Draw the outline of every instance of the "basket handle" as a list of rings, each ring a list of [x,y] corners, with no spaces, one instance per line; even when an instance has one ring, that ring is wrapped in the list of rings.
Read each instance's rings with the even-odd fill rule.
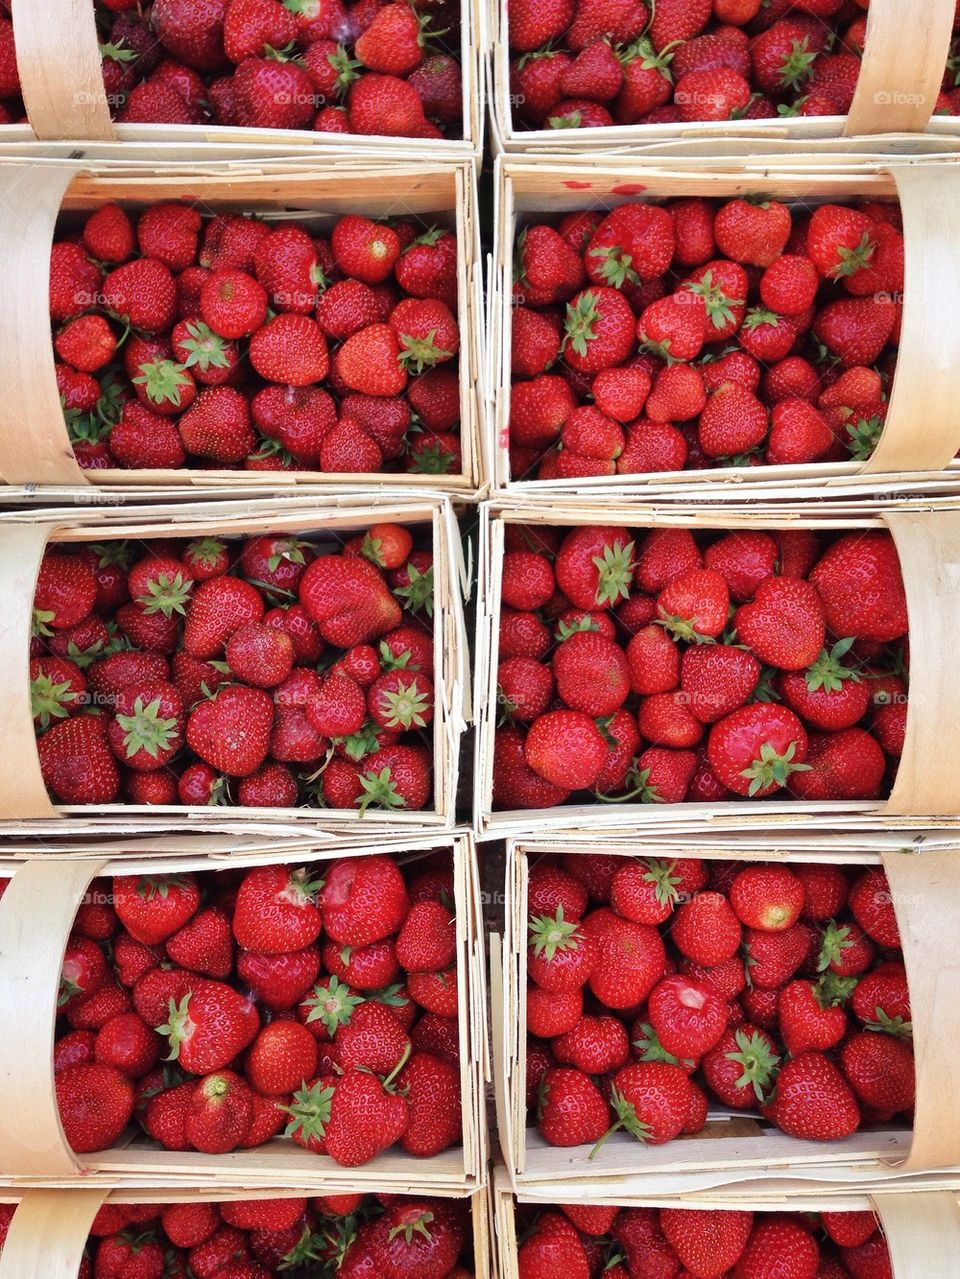
[[[960,290],[960,261],[945,247],[960,241],[960,170],[944,166],[893,166],[890,170],[897,186],[903,218],[905,247],[905,279],[902,332],[886,422],[875,451],[862,467],[863,473],[944,469],[960,448],[960,419],[955,408],[960,401],[960,344],[955,327],[943,319],[950,314]]]
[[[919,11],[906,36],[904,25],[905,12],[902,0],[872,0],[869,8],[863,59],[855,93],[843,130],[844,136],[874,134],[923,132],[932,114],[939,91],[949,52],[954,16],[954,0],[925,0],[921,19]]]
[[[7,198],[0,205],[0,241],[9,247],[0,257],[0,289],[9,309],[9,333],[18,338],[0,343],[0,383],[6,390],[0,401],[0,475],[7,484],[37,484],[89,485],[89,481],[75,459],[66,429],[56,381],[49,311],[50,258],[55,226],[63,197],[79,165],[34,163],[3,165]],[[16,12],[31,11],[32,3],[14,5]]]
[[[893,1273],[897,1279],[927,1279],[931,1276],[948,1273],[951,1265],[960,1253],[960,1205],[956,1191],[918,1192],[882,1193],[872,1197],[873,1208],[880,1221],[889,1251]]]
[[[886,511],[882,514],[897,547],[905,589],[912,642],[910,650],[909,699],[905,741],[896,779],[883,811],[890,815],[928,815],[960,813],[960,771],[956,768],[960,749],[960,685],[950,677],[951,662],[960,628],[960,511],[901,511]]]
[[[105,90],[92,0],[29,0],[11,6],[18,68],[27,116],[38,139],[45,141],[80,139],[95,141],[114,141],[115,134]]]
[[[65,1191],[33,1189],[25,1192],[12,1219],[0,1259],[0,1279],[61,1279],[78,1273],[92,1223],[109,1193],[108,1187]]]
[[[897,917],[910,994],[916,1073],[916,1097],[913,1140],[907,1158],[893,1162],[903,1171],[953,1167],[960,1163],[960,1097],[956,1085],[956,1045],[960,1038],[960,1008],[955,997],[960,974],[960,860],[954,851],[914,853],[888,852],[881,855]]]
[[[0,903],[0,1024],[17,1029],[0,1037],[0,1095],[15,1102],[0,1109],[0,1165],[9,1176],[75,1176],[83,1170],[66,1140],[56,1106],[53,1060],[60,976],[66,945],[82,896],[105,862],[40,857],[24,863],[14,875]]]
[[[40,565],[53,526],[39,523],[8,524],[0,529],[0,587],[5,603],[0,613],[0,652],[4,653],[8,680],[0,708],[0,744],[4,765],[0,770],[0,810],[6,819],[58,817],[58,813],[49,799],[40,768],[32,715],[29,674],[29,648],[32,626],[33,602]]]

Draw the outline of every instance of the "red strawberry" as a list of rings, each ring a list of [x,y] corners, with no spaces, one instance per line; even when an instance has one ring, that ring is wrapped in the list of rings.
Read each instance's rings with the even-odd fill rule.
[[[659,1223],[662,1231],[687,1270],[698,1279],[717,1279],[735,1266],[743,1253],[751,1236],[754,1219],[753,1212],[733,1210],[719,1212],[710,1210],[664,1208],[659,1211]]]
[[[897,553],[890,535],[876,530],[840,537],[821,557],[809,577],[820,594],[828,627],[834,635],[884,643],[897,639],[906,634],[908,623],[905,598]]]
[[[192,1147],[206,1154],[225,1154],[235,1149],[244,1141],[253,1120],[253,1099],[250,1089],[240,1077],[230,1070],[220,1070],[198,1082],[188,1102],[185,1118],[185,1136]]]
[[[398,1077],[398,1087],[407,1099],[409,1110],[409,1123],[400,1140],[404,1150],[417,1157],[432,1157],[458,1142],[462,1135],[460,1076],[457,1066],[428,1053],[415,1052]]]
[[[717,212],[714,222],[714,232],[718,248],[733,261],[766,268],[783,252],[791,231],[791,219],[789,211],[785,205],[776,201],[738,199],[724,203]]]
[[[189,715],[186,730],[187,741],[193,751],[213,767],[232,776],[242,777],[254,772],[263,762],[268,750],[270,735],[274,720],[274,705],[268,694],[262,690],[238,685],[230,685],[219,690],[214,697],[196,706]]]
[[[537,774],[555,786],[567,789],[580,789],[592,786],[597,780],[606,761],[607,744],[593,720],[584,712],[568,710],[550,711],[537,718],[530,727],[524,749],[526,761]]]
[[[577,1070],[560,1067],[548,1070],[541,1081],[539,1091],[537,1127],[544,1139],[553,1146],[569,1147],[595,1142],[603,1136],[608,1122],[608,1108],[599,1090],[587,1075]]]
[[[171,1001],[169,1020],[157,1028],[158,1033],[166,1036],[170,1042],[172,1058],[178,1060],[184,1068],[195,1074],[206,1074],[226,1065],[252,1041],[259,1027],[259,1020],[252,1003],[226,984],[198,978],[178,1005]]]
[[[107,1149],[114,1144],[128,1124],[133,1110],[133,1090],[129,1080],[114,1067],[97,1063],[71,1065],[57,1073],[55,1083],[58,1110],[67,1143],[78,1154]]]
[[[397,1092],[390,1091],[377,1076],[357,1070],[348,1070],[337,1082],[330,1105],[330,1116],[325,1135],[327,1151],[336,1162],[346,1167],[353,1167],[366,1162],[401,1139],[409,1123],[409,1109],[407,1101]]]
[[[815,1279],[820,1273],[820,1251],[816,1241],[804,1223],[787,1217],[765,1214],[755,1225],[738,1262],[737,1271],[745,1279],[761,1279],[769,1270],[771,1261],[793,1279]]]
[[[531,52],[565,32],[574,16],[574,0],[552,0],[546,5],[532,3],[532,0],[511,0],[508,16],[510,49],[523,53]]]
[[[708,758],[713,769],[725,786],[739,795],[764,796],[786,784],[791,775],[805,768],[808,740],[800,720],[787,708],[762,703],[742,707],[715,724],[708,739]]]
[[[520,1279],[588,1279],[590,1272],[587,1255],[576,1229],[561,1214],[546,1212],[539,1217],[533,1230],[520,1246],[517,1258],[517,1272]]]
[[[786,1062],[779,1071],[774,1099],[762,1108],[764,1115],[790,1135],[807,1140],[835,1141],[851,1135],[860,1124],[860,1112],[855,1098],[840,1072],[827,1057],[818,1052],[804,1052]]]
[[[705,982],[699,982],[683,975],[675,974],[665,978],[655,986],[649,997],[647,1014],[660,1042],[667,1052],[680,1059],[698,1059],[718,1042],[726,1028],[727,1020],[726,1008],[715,990]]]
[[[827,304],[818,314],[813,325],[814,336],[838,359],[842,368],[873,364],[880,355],[890,338],[897,320],[897,305],[888,298],[879,295],[866,298],[841,298]]]
[[[314,899],[324,883],[321,877],[311,878],[305,868],[294,871],[285,866],[257,868],[247,873],[238,891],[233,919],[233,932],[238,944],[246,949],[271,954],[298,951],[311,944],[320,934],[321,916]]]
[[[45,783],[56,798],[66,804],[109,803],[116,799],[119,792],[119,775],[113,755],[107,742],[105,720],[94,715],[79,715],[53,723],[37,744],[41,770]]]
[[[629,1008],[644,1001],[663,973],[665,960],[662,942],[655,929],[620,917],[606,907],[590,913],[581,923],[584,934],[593,944],[595,956],[589,979],[590,990],[608,1008]]]
[[[644,1144],[659,1145],[674,1139],[683,1129],[691,1102],[691,1085],[687,1075],[681,1066],[656,1061],[633,1063],[620,1069],[613,1077],[610,1101],[617,1119],[593,1149],[590,1157],[594,1158],[601,1143],[610,1135],[621,1128]]]
[[[879,798],[886,770],[886,758],[876,740],[867,731],[857,728],[849,728],[832,733],[810,735],[806,771],[792,778],[789,784],[791,790],[799,799],[846,799]]]

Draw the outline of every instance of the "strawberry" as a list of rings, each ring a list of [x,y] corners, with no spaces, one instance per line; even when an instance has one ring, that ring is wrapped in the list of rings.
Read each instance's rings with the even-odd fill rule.
[[[380,283],[389,277],[399,258],[401,246],[398,236],[392,228],[358,215],[349,214],[338,221],[331,238],[331,245],[337,266],[347,275],[371,285]]]
[[[133,1090],[129,1080],[114,1067],[98,1063],[70,1065],[56,1074],[55,1085],[58,1110],[66,1142],[78,1154],[107,1149],[115,1143],[129,1122],[133,1109]]]
[[[285,311],[271,319],[254,333],[249,344],[249,356],[252,366],[267,381],[298,387],[304,387],[323,380],[327,375],[329,364],[326,340],[320,327],[309,317]]]
[[[537,1127],[544,1139],[552,1145],[566,1147],[582,1145],[599,1140],[605,1132],[608,1121],[608,1108],[600,1092],[588,1076],[577,1070],[557,1067],[548,1070],[541,1081],[539,1090]]]
[[[643,204],[623,204],[614,209],[599,223],[589,241],[584,257],[588,275],[595,284],[620,289],[624,284],[656,279],[670,267],[675,248],[674,228],[668,212],[660,206]]]
[[[316,559],[308,567],[299,585],[300,601],[317,624],[324,641],[346,648],[375,639],[396,627],[400,621],[401,609],[377,570],[364,559],[346,559],[331,556]]]
[[[559,1279],[563,1275],[573,1279],[588,1279],[590,1272],[587,1256],[577,1231],[571,1223],[558,1213],[544,1212],[538,1219],[532,1231],[519,1247],[517,1259],[517,1272],[520,1279]]]
[[[658,56],[646,38],[637,41],[619,54],[618,78],[617,87],[619,92],[613,107],[617,122],[628,125],[642,122],[649,113],[669,101],[672,90],[672,78],[669,66],[669,55]],[[578,58],[586,58],[590,51],[589,47]],[[611,68],[610,85],[614,82]]]
[[[191,749],[214,768],[233,776],[241,777],[251,774],[263,763],[268,751],[270,733],[274,720],[274,707],[269,695],[261,690],[238,685],[229,685],[217,692],[214,697],[198,705],[190,712],[186,727],[186,738]]]
[[[217,1073],[209,1074],[197,1084],[190,1099],[185,1118],[185,1135],[192,1147],[206,1154],[227,1154],[241,1144],[250,1128],[253,1117],[253,1101],[250,1089],[240,1077],[230,1070],[221,1070]]]
[[[589,913],[582,922],[583,933],[593,944],[595,955],[589,979],[590,990],[607,1008],[626,1008],[642,1002],[662,975],[665,961],[663,946],[655,929],[618,916],[606,907]]]
[[[897,305],[884,296],[872,296],[868,298],[841,298],[827,304],[818,314],[813,325],[813,334],[839,362],[842,368],[873,364],[880,355],[890,338],[897,320]]]
[[[425,34],[414,10],[403,0],[395,3],[389,3],[377,10],[370,25],[361,33],[354,46],[355,55],[364,66],[372,71],[405,78],[418,67],[423,59],[423,45]]]
[[[159,260],[145,257],[117,267],[106,276],[102,289],[104,304],[109,311],[133,327],[152,333],[162,332],[172,327],[175,314],[175,285],[169,268]]]
[[[237,973],[259,1000],[273,1010],[287,1009],[298,1003],[315,980],[319,972],[320,962],[316,947],[308,946],[300,950],[264,954],[252,951],[241,951],[237,965]]]
[[[401,358],[401,345],[399,336],[391,324],[376,323],[367,326],[350,335],[335,354],[334,367],[337,377],[351,390],[374,396],[391,396],[401,394],[407,383],[407,373]]]
[[[663,1048],[675,1057],[682,1059],[698,1059],[718,1042],[726,1028],[727,1022],[726,1010],[719,996],[711,986],[679,974],[675,974],[660,981],[650,994],[647,1011],[650,1021]]]
[[[762,1108],[765,1115],[790,1135],[807,1140],[835,1141],[850,1135],[860,1123],[859,1107],[854,1096],[837,1067],[821,1053],[808,1051],[788,1060],[779,1070],[774,1098]]]
[[[729,603],[729,596],[726,583],[720,574],[710,569],[691,568],[674,578],[657,596],[658,623],[673,637],[699,643],[717,637],[725,626]]]
[[[40,766],[45,783],[54,796],[64,803],[109,803],[116,799],[119,792],[119,773],[107,741],[105,720],[95,715],[77,715],[54,723],[38,741],[38,751]]]
[[[821,459],[832,450],[835,442],[835,436],[825,416],[803,399],[796,397],[787,397],[774,405],[771,417],[771,428],[767,444],[766,459],[769,465],[790,464],[803,464]]]
[[[462,1136],[460,1076],[457,1066],[428,1053],[415,1051],[398,1077],[398,1086],[407,1098],[409,1110],[409,1123],[401,1139],[403,1149],[416,1157],[432,1157],[460,1141]]]
[[[623,362],[632,353],[634,341],[634,323],[633,314],[625,298],[614,288],[596,287],[577,294],[566,307],[564,358],[571,368],[584,373],[595,373]]]
[[[713,69],[689,71],[678,80],[674,94],[674,101],[677,105],[680,119],[686,121],[704,120],[724,121],[739,117],[751,102],[750,85],[743,75],[729,67],[721,66]]]
[[[815,1279],[820,1273],[820,1251],[815,1239],[804,1223],[784,1216],[766,1215],[755,1224],[737,1265],[737,1272],[745,1279],[760,1279],[770,1272],[771,1261],[793,1279]]]
[[[549,41],[563,34],[570,24],[574,16],[574,0],[552,0],[546,5],[534,3],[530,0],[512,1],[508,15],[510,48],[523,53],[532,52]]]
[[[305,128],[311,123],[317,105],[312,80],[298,63],[280,60],[275,54],[265,57],[247,57],[237,68],[232,80],[232,90],[236,123],[242,127],[294,129]]]
[[[668,1241],[687,1270],[698,1279],[717,1279],[738,1263],[751,1236],[754,1220],[753,1212],[733,1210],[718,1212],[709,1210],[662,1208],[659,1213],[659,1225]]]
[[[215,908],[207,908],[199,912],[167,939],[166,950],[168,957],[181,967],[219,979],[227,978],[233,967],[233,946],[229,920],[223,912]]]
[[[157,1033],[167,1036],[171,1049],[171,1059],[179,1061],[184,1068],[195,1074],[205,1074],[225,1066],[253,1040],[259,1027],[259,1020],[252,1003],[224,983],[196,978],[188,992],[178,1004],[171,998],[168,1022],[157,1027]]]
[[[154,945],[170,937],[187,923],[197,911],[200,900],[200,892],[195,876],[189,875],[169,877],[119,876],[114,878],[112,888],[114,909],[130,936],[146,945]]]
[[[376,1076],[359,1070],[347,1070],[336,1084],[330,1104],[330,1114],[325,1134],[327,1152],[340,1166],[351,1167],[366,1162],[401,1139],[409,1124],[409,1108],[406,1099]]]
[[[680,688],[693,715],[702,723],[713,723],[746,703],[756,688],[761,674],[760,664],[753,655],[737,647],[716,644],[691,647],[683,653],[680,670]]]
[[[829,982],[822,978],[818,983],[803,980],[792,981],[779,992],[777,1000],[777,1011],[780,1033],[792,1057],[811,1050],[826,1051],[840,1043],[847,1031],[847,1017],[841,1005],[846,988],[841,978]]]
[[[313,900],[323,885],[322,879],[311,879],[304,867],[295,872],[284,866],[258,868],[248,872],[239,888],[233,920],[233,932],[238,944],[246,949],[271,954],[301,950],[317,939],[321,927],[321,914]]]
[[[822,599],[827,626],[834,635],[878,642],[889,642],[903,636],[907,629],[906,604],[896,549],[888,533],[876,531],[840,537],[821,557],[809,576]]]
[[[823,609],[817,589],[809,583],[793,578],[768,578],[758,586],[752,602],[741,606],[735,614],[734,621],[739,637],[761,661],[780,669],[800,670],[811,665],[823,649],[825,630]]]
[[[717,212],[714,221],[714,233],[718,249],[733,261],[754,266],[767,267],[784,251],[791,229],[791,217],[786,206],[776,201],[752,200],[737,198],[722,205]]]
[[[224,386],[203,388],[192,406],[179,419],[178,428],[183,445],[187,452],[223,464],[238,463],[254,448],[255,438],[250,426],[248,405],[244,396],[233,388]]]
[[[732,381],[721,384],[710,396],[698,422],[697,431],[700,446],[709,457],[720,457],[748,453],[762,442],[768,431],[768,414],[762,403],[743,385]]]
[[[248,623],[259,621],[264,614],[264,602],[256,588],[241,579],[230,577],[219,577],[201,583],[194,593],[184,629],[184,647],[191,656],[202,659],[212,658],[221,653],[230,637]]]
[[[533,721],[527,736],[524,752],[527,763],[538,775],[555,786],[567,789],[579,789],[591,786],[595,783],[605,762],[607,751],[605,740],[591,718],[583,712],[570,710],[549,711]]]
[[[628,660],[616,643],[607,637],[587,631],[577,631],[559,646],[554,656],[553,669],[557,692],[569,708],[597,718],[609,716],[621,706],[628,696],[630,689]]]
[[[830,734],[811,733],[807,755],[808,766],[806,771],[790,782],[791,791],[799,798],[820,799],[879,798],[886,768],[886,761],[882,750],[874,738],[863,729],[849,728]]]
[[[281,49],[295,39],[297,32],[297,25],[293,14],[277,0],[230,0],[224,18],[223,41],[225,54],[237,65],[247,57],[263,55],[269,48]]]
[[[328,873],[321,897],[325,931],[335,940],[348,946],[366,946],[396,932],[408,911],[408,900],[403,879],[395,864],[389,858],[376,856],[368,858],[346,858],[334,863]]]
[[[617,1120],[598,1141],[590,1155],[591,1159],[595,1157],[602,1143],[614,1132],[622,1128],[632,1136],[645,1144],[657,1145],[666,1143],[679,1135],[683,1128],[690,1105],[691,1085],[686,1073],[680,1066],[655,1061],[634,1063],[623,1067],[612,1077],[611,1104]]]
[[[740,795],[766,795],[785,785],[791,776],[804,770],[809,741],[802,724],[793,712],[786,708],[761,703],[742,707],[715,724],[710,733],[707,750],[711,767],[726,787]]]

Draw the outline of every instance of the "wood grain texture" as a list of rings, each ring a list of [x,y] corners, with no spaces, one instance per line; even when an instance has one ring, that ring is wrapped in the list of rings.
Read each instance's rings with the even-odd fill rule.
[[[949,53],[955,9],[954,0],[928,0],[907,19],[902,0],[871,0],[861,68],[852,104],[844,124],[843,133],[849,136],[924,131],[933,111]]]
[[[107,1187],[65,1191],[35,1189],[25,1193],[13,1217],[0,1258],[0,1279],[72,1279],[78,1273],[91,1226],[108,1193]]]
[[[109,141],[115,137],[103,81],[98,39],[91,0],[27,0],[12,6],[17,60],[24,102],[31,125],[39,140],[85,139]]]

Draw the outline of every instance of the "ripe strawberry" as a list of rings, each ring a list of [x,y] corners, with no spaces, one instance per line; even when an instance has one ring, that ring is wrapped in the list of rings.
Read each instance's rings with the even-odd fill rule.
[[[401,347],[397,331],[390,324],[376,323],[367,326],[350,336],[338,350],[334,359],[335,373],[349,389],[373,396],[393,396],[402,392],[407,382],[406,371],[400,359]]]
[[[860,1112],[855,1098],[840,1072],[827,1057],[818,1052],[804,1052],[786,1062],[778,1073],[774,1098],[762,1108],[764,1115],[789,1135],[807,1140],[836,1141],[852,1134],[860,1124]]]
[[[751,1236],[754,1219],[752,1212],[734,1210],[719,1212],[709,1210],[664,1208],[659,1211],[659,1225],[668,1241],[687,1270],[698,1279],[717,1279],[735,1266],[741,1257]]]
[[[615,288],[594,287],[577,294],[566,307],[564,358],[568,365],[579,372],[592,373],[623,363],[633,350],[634,340],[634,318],[628,302]]]
[[[242,777],[254,772],[263,763],[268,751],[270,734],[274,720],[274,705],[268,694],[262,690],[238,685],[230,685],[221,689],[210,699],[196,706],[189,715],[186,728],[187,742],[193,751],[214,768],[232,776]]]
[[[242,461],[255,446],[256,440],[250,425],[248,404],[244,396],[232,387],[219,386],[203,388],[192,406],[179,419],[178,428],[183,445],[188,453],[223,464],[230,464]]]
[[[178,875],[161,877],[139,876],[118,876],[113,878],[112,889],[114,909],[130,936],[146,945],[155,945],[169,938],[195,915],[200,901],[200,891],[195,875]]]
[[[706,120],[713,121],[724,121],[737,118],[751,102],[750,85],[743,75],[729,67],[721,66],[714,69],[689,71],[678,80],[674,94],[674,101],[677,105],[680,119],[686,121]]]
[[[311,878],[305,868],[294,871],[285,866],[255,868],[245,876],[238,891],[233,919],[233,932],[238,944],[246,949],[271,954],[298,951],[311,944],[320,935],[321,915],[314,899],[324,883],[321,878]]]
[[[683,654],[680,669],[680,687],[691,712],[702,723],[713,723],[746,703],[756,688],[761,674],[760,664],[752,654],[733,646],[715,644],[688,648]]]
[[[553,1146],[569,1147],[595,1142],[603,1136],[608,1122],[608,1108],[599,1090],[589,1077],[580,1071],[561,1067],[549,1069],[541,1081],[539,1092],[537,1126],[543,1138]]]
[[[251,1002],[225,983],[194,978],[191,988],[177,1005],[171,998],[168,1022],[156,1028],[158,1033],[166,1036],[170,1043],[172,1059],[179,1060],[184,1068],[195,1074],[206,1074],[225,1066],[252,1041],[259,1027],[259,1018]]]
[[[717,212],[714,221],[714,232],[718,249],[733,261],[753,266],[768,267],[784,250],[791,231],[791,216],[786,206],[776,201],[738,199],[726,202]]]
[[[166,950],[168,957],[181,967],[219,979],[227,978],[233,967],[233,946],[229,919],[223,912],[216,908],[207,908],[199,912],[167,939]]]
[[[674,1139],[683,1129],[691,1102],[691,1085],[684,1068],[664,1062],[654,1061],[633,1063],[623,1067],[612,1077],[611,1104],[617,1121],[610,1127],[591,1152],[590,1158],[594,1158],[602,1142],[614,1132],[622,1128],[644,1144],[659,1145]]]
[[[715,990],[707,984],[679,974],[675,974],[660,981],[649,996],[647,1014],[661,1044],[667,1052],[680,1059],[698,1059],[718,1042],[726,1028],[727,1022],[726,1008]]]
[[[707,751],[711,767],[725,786],[739,795],[764,796],[785,785],[792,775],[804,769],[808,746],[807,735],[799,719],[787,708],[761,703],[742,707],[715,724],[710,734]]]
[[[880,796],[886,769],[886,759],[876,740],[866,730],[850,728],[827,734],[811,733],[807,755],[808,770],[790,781],[790,789],[800,799],[843,799],[876,798]]]
[[[248,1134],[253,1118],[253,1099],[248,1085],[231,1070],[220,1070],[199,1081],[188,1103],[185,1119],[185,1135],[191,1146],[205,1154],[225,1154],[237,1148]]]
[[[316,946],[308,946],[300,950],[271,953],[242,951],[237,962],[238,975],[257,999],[272,1010],[289,1009],[299,1002],[316,979],[320,966],[319,955]]]
[[[99,299],[101,290],[101,273],[99,267],[89,260],[82,246],[72,241],[60,241],[53,244],[51,255],[49,308],[51,319],[59,323],[84,314]]]
[[[611,211],[598,225],[590,239],[584,257],[588,275],[595,284],[620,288],[627,283],[637,284],[642,281],[656,279],[669,268],[675,249],[674,227],[668,212],[660,206],[643,204],[624,204]]]
[[[409,1124],[400,1140],[404,1150],[417,1157],[433,1157],[462,1139],[460,1075],[456,1065],[428,1053],[416,1051],[398,1076],[398,1086],[407,1098],[409,1110]]]
[[[266,57],[248,57],[237,68],[231,83],[236,121],[241,127],[295,129],[307,128],[312,121],[317,105],[313,84],[305,69],[295,62],[281,60],[274,53]]]
[[[327,375],[329,364],[326,340],[320,327],[310,317],[285,311],[271,319],[254,333],[249,343],[249,358],[256,372],[268,381],[299,387],[304,387],[323,380]]]
[[[142,258],[117,267],[106,276],[102,289],[104,304],[110,312],[133,327],[151,333],[159,333],[171,328],[175,317],[176,293],[172,274],[165,264],[153,258]]]
[[[409,1123],[409,1109],[407,1101],[397,1092],[392,1091],[375,1075],[357,1070],[349,1070],[337,1081],[330,1104],[330,1114],[325,1133],[327,1152],[340,1166],[353,1167],[366,1162],[401,1139]]]
[[[813,325],[814,336],[838,359],[842,368],[873,364],[877,360],[889,340],[897,322],[897,304],[881,295],[867,298],[841,298],[827,304],[818,314]]]
[[[725,580],[718,572],[709,569],[691,568],[674,578],[659,594],[657,600],[658,623],[673,637],[700,643],[720,635],[726,622],[729,604],[729,596]]]
[[[889,535],[883,532],[868,532],[840,537],[822,556],[810,574],[810,579],[820,594],[828,627],[834,635],[884,643],[903,637],[907,630],[906,604],[896,549]]]
[[[822,1272],[820,1268],[820,1251],[816,1241],[804,1223],[783,1216],[765,1215],[755,1224],[736,1268],[744,1279],[761,1279],[769,1270],[772,1258],[776,1259],[774,1263],[793,1279],[813,1279]]]
[[[115,1143],[129,1122],[133,1109],[133,1090],[129,1080],[114,1067],[98,1063],[85,1063],[67,1067],[56,1074],[55,1085],[58,1110],[67,1143],[78,1154],[107,1149]]]
[[[822,978],[818,983],[802,980],[792,981],[780,990],[777,999],[777,1011],[780,1033],[791,1057],[811,1050],[826,1051],[840,1043],[847,1031],[847,1017],[841,1004],[847,988],[841,979],[834,979],[832,983]]]
[[[822,650],[825,632],[823,610],[817,590],[809,583],[793,578],[768,578],[758,586],[752,602],[741,606],[736,612],[734,620],[739,638],[750,648],[761,661],[780,669],[799,670],[810,666]]]
[[[662,943],[655,929],[620,917],[607,908],[601,908],[588,914],[581,923],[584,934],[592,942],[595,955],[589,979],[590,990],[608,1008],[627,1008],[640,1003],[647,997],[664,970],[665,957]]]
[[[107,741],[105,720],[95,715],[78,715],[53,723],[38,741],[38,752],[41,770],[46,785],[56,798],[65,804],[110,803],[118,797],[120,776]]]
[[[541,1279],[545,1276],[567,1276],[571,1279],[587,1279],[590,1273],[587,1254],[577,1231],[569,1221],[558,1213],[544,1212],[539,1216],[533,1230],[520,1246],[517,1258],[518,1279]]]
[[[528,0],[519,0],[511,4],[508,16],[510,48],[522,53],[529,53],[564,33],[574,17],[574,0],[551,0],[548,5],[535,4]]]
[[[418,67],[423,59],[423,45],[426,35],[414,10],[403,0],[383,6],[377,10],[370,25],[361,33],[354,46],[355,56],[364,66],[372,71],[405,78]]]
[[[536,774],[555,786],[567,789],[580,789],[592,786],[598,778],[606,760],[607,744],[593,720],[584,712],[569,710],[556,710],[542,715],[533,722],[527,735],[524,751],[526,761]]]
[[[184,646],[188,654],[198,659],[209,659],[219,655],[232,635],[247,623],[261,620],[264,612],[264,602],[256,588],[241,579],[230,577],[219,577],[201,583],[194,593],[188,614],[183,636]]]
[[[605,636],[588,631],[577,631],[561,643],[554,656],[553,669],[558,694],[570,709],[584,712],[593,717],[608,717],[621,706],[628,696],[630,689],[628,661],[617,644]]]

